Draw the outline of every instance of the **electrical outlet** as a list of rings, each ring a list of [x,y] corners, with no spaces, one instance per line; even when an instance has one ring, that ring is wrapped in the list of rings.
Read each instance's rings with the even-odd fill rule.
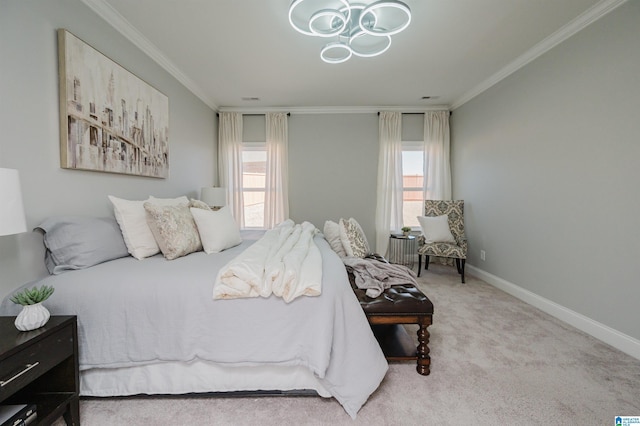
[[[481,250],[480,253],[480,257],[482,261],[485,261],[486,259],[486,255],[485,250]]]

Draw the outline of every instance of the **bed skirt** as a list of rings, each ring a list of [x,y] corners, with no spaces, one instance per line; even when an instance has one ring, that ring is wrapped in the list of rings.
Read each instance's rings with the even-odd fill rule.
[[[132,367],[110,368],[96,368],[82,371],[80,375],[80,395],[96,397],[130,396],[143,394],[152,395],[174,395],[196,393],[251,391],[280,391],[313,390],[319,395],[327,398],[331,396],[309,369],[303,366],[261,366],[231,367],[205,361],[193,361],[188,363],[180,362],[165,362]]]

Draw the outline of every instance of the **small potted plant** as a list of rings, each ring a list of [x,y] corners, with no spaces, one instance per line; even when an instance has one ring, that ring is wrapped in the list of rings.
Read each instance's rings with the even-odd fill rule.
[[[10,298],[12,302],[23,306],[22,310],[17,317],[14,323],[17,329],[21,331],[27,331],[36,329],[45,325],[48,321],[50,317],[49,311],[41,303],[49,298],[54,291],[54,287],[43,285],[40,288],[34,287],[30,289],[25,289],[17,293]]]
[[[402,230],[404,237],[409,236],[410,231],[411,233],[411,228],[406,226],[405,226],[400,229]]]

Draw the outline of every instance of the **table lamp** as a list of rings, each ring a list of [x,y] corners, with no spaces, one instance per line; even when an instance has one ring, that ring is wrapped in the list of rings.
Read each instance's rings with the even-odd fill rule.
[[[27,230],[20,185],[19,175],[17,170],[12,169],[0,168],[0,236],[11,235],[26,232]]]
[[[201,193],[200,200],[202,201],[211,207],[218,209],[226,205],[226,188],[216,187],[201,187]]]

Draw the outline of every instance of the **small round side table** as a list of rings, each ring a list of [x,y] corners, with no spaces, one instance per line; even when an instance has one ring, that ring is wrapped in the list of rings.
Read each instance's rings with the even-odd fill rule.
[[[416,250],[416,237],[412,235],[406,236],[402,234],[391,234],[389,238],[389,262],[392,263],[404,265],[412,269],[414,266]]]

